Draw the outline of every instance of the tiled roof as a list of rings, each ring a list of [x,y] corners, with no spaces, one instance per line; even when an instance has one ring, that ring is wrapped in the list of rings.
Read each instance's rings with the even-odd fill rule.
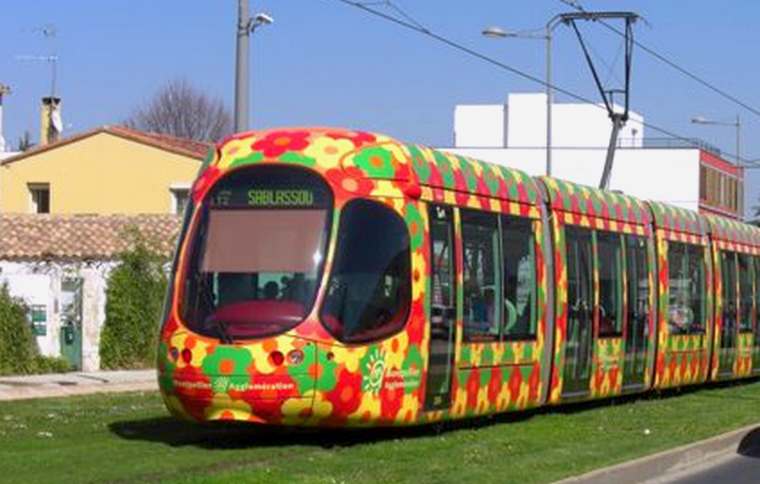
[[[1,214],[0,219],[0,260],[22,261],[43,260],[114,260],[127,248],[130,240],[128,233],[131,228],[136,228],[145,238],[156,242],[161,253],[170,256],[179,230],[180,220],[178,216],[153,214],[137,215],[66,215],[34,214]]]
[[[102,129],[112,134],[148,144],[154,146],[183,154],[196,158],[203,159],[213,144],[157,133],[139,131],[121,126],[107,126]]]
[[[1,165],[13,163],[34,155],[60,147],[98,134],[105,133],[182,155],[201,160],[205,157],[208,151],[213,145],[212,143],[205,143],[163,134],[145,132],[120,126],[112,126],[106,125],[88,131],[64,138],[56,142],[45,145],[38,145],[26,151],[2,160]]]

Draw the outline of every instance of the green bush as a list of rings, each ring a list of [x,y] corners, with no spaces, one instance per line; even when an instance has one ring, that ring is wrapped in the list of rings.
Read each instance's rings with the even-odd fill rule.
[[[38,374],[53,373],[63,373],[72,371],[72,366],[69,361],[62,357],[56,357],[37,355],[34,357],[33,372]]]
[[[143,368],[155,365],[155,354],[157,342],[157,328],[167,284],[166,276],[163,269],[168,260],[156,249],[157,245],[139,235],[134,229],[127,236],[131,238],[130,249],[122,254],[119,265],[113,269],[109,276],[106,294],[106,316],[100,342],[101,367],[109,369],[128,368]]]
[[[6,285],[1,285],[0,290],[0,374],[20,374],[33,372],[35,367],[36,345],[31,327],[26,316],[27,310],[23,302],[11,296]]]

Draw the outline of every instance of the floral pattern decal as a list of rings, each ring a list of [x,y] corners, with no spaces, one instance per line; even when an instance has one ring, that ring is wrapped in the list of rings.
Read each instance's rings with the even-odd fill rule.
[[[338,223],[333,224],[321,283],[312,312],[296,328],[277,336],[228,344],[192,332],[184,325],[177,309],[183,281],[175,280],[169,314],[162,326],[158,354],[159,383],[167,408],[178,417],[196,421],[237,420],[263,424],[314,426],[365,426],[410,425],[518,410],[562,401],[562,369],[567,327],[567,279],[564,226],[573,225],[647,237],[650,287],[659,287],[659,314],[656,291],[651,291],[648,368],[644,387],[663,387],[703,381],[708,375],[707,340],[667,335],[662,304],[667,301],[667,241],[684,240],[707,244],[702,218],[695,214],[549,178],[534,179],[519,171],[414,144],[405,144],[384,135],[333,128],[290,128],[235,134],[217,144],[205,161],[190,193],[195,205],[203,202],[212,186],[230,171],[243,167],[272,164],[291,165],[320,174],[332,188],[336,222],[345,204],[356,198],[370,198],[393,209],[407,224],[411,247],[411,305],[405,328],[387,338],[358,346],[335,341],[318,317],[335,252]],[[439,203],[523,217],[533,221],[536,259],[537,335],[532,340],[463,343],[461,228],[455,223],[457,308],[449,406],[433,411],[425,411],[425,390],[430,358],[431,268],[429,205]],[[602,398],[623,393],[624,337],[595,340],[588,398]],[[736,376],[752,372],[752,358],[738,357]],[[183,240],[178,250],[178,267],[184,267],[189,245]],[[722,237],[728,242],[759,246],[755,239]],[[742,232],[742,227],[724,227],[718,219],[716,233]],[[740,347],[751,347],[754,342],[745,338]],[[659,338],[658,353],[654,355],[654,337]],[[199,215],[191,217],[191,233]],[[541,207],[545,196],[550,205]]]

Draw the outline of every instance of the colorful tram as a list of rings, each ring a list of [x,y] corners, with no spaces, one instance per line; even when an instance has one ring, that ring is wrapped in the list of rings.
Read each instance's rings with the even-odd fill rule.
[[[160,336],[158,359],[160,389],[167,407],[176,416],[196,421],[237,420],[265,424],[308,426],[372,426],[413,425],[753,376],[760,373],[760,338],[757,313],[760,302],[760,230],[741,223],[543,177],[534,179],[520,171],[397,141],[382,135],[337,129],[309,128],[244,133],[224,140],[209,155],[193,187],[178,246]]]

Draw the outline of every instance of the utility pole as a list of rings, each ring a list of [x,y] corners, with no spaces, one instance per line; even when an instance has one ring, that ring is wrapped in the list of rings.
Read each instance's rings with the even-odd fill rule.
[[[249,129],[249,92],[250,88],[249,53],[250,38],[258,26],[272,24],[275,19],[264,13],[258,13],[253,17],[249,17],[249,0],[238,0],[238,12],[236,42],[235,108],[234,113],[234,128],[236,132],[241,132]]]
[[[249,124],[248,116],[249,104],[249,38],[250,34],[249,23],[249,0],[238,0],[237,40],[236,53],[235,103],[234,126],[236,132],[247,131]]]

